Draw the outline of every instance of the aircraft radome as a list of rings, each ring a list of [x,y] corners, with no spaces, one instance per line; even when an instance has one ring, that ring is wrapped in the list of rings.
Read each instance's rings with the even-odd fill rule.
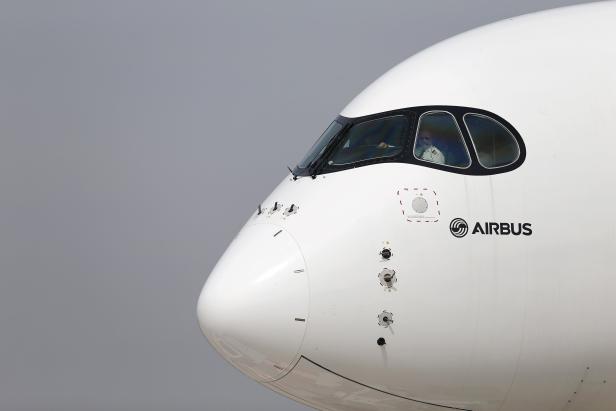
[[[526,15],[472,30],[430,47],[388,71],[354,99],[328,127],[310,151],[250,217],[209,276],[199,298],[197,311],[201,327],[212,346],[237,369],[275,391],[314,408],[328,410],[616,411],[616,2],[603,2]]]

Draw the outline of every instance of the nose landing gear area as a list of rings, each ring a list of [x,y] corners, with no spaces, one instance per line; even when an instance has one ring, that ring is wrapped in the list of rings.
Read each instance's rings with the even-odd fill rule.
[[[438,411],[455,410],[468,411],[467,409],[454,406],[433,404],[429,402],[396,395],[368,386],[335,373],[302,356],[296,366],[284,377],[274,382],[267,384],[271,389],[318,409],[325,409],[335,411],[370,411],[375,410],[396,411],[400,410],[411,411]]]

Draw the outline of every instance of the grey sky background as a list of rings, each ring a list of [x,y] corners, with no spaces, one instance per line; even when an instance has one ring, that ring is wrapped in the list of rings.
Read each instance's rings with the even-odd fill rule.
[[[0,410],[303,410],[307,409],[258,385],[225,363],[201,336],[195,314],[197,297],[210,270],[251,212],[287,173],[286,165],[294,165],[348,101],[387,69],[431,44],[474,27],[519,14],[580,2],[559,0],[337,1],[100,1],[1,1],[0,6]]]

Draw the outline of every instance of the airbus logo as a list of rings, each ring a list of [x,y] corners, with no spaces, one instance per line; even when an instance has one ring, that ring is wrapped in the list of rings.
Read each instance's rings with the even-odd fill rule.
[[[464,219],[460,218],[456,218],[451,221],[450,226],[450,230],[453,236],[459,238],[464,237],[468,232],[468,225],[466,221]]]
[[[471,233],[471,235],[498,235],[503,236],[507,235],[520,236],[518,235],[528,236],[532,235],[532,223],[515,223],[493,222],[476,222],[473,226]],[[452,235],[457,238],[461,238],[467,235],[470,229],[468,224],[463,218],[454,218],[451,222],[449,227]]]

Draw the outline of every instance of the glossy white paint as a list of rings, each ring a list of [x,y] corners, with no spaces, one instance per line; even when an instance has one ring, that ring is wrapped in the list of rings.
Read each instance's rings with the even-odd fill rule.
[[[614,176],[616,172],[616,63],[616,3],[610,2],[560,9],[512,19],[468,32],[428,49],[392,69],[351,102],[342,115],[356,117],[404,107],[428,105],[456,105],[486,109],[506,118],[520,132],[527,149],[526,161],[515,171],[489,176],[466,176],[410,164],[384,163],[294,181],[289,175],[264,201],[264,213],[252,215],[206,282],[197,307],[200,323],[211,344],[236,367],[280,393],[322,410],[442,410],[448,407],[480,411],[616,410],[616,278],[612,256],[616,250],[616,233]],[[453,218],[484,222],[532,223],[531,236],[470,235],[456,239],[448,228]],[[380,284],[378,275],[385,267],[396,271],[397,282],[390,292]],[[394,314],[394,323],[388,328],[379,327],[377,317],[384,309]],[[426,212],[408,216],[416,197],[425,198]],[[393,258],[383,261],[378,251],[390,246]],[[291,204],[299,207],[294,214],[283,214]],[[382,348],[375,343],[380,336],[387,340]],[[275,202],[285,206],[270,214]]]
[[[308,306],[308,286],[305,271],[305,264],[299,248],[290,234],[277,225],[257,223],[246,226],[234,240],[211,274],[203,291],[204,298],[199,299],[198,308],[203,332],[215,348],[227,359],[251,377],[259,381],[270,381],[283,374],[295,361],[304,336]]]

